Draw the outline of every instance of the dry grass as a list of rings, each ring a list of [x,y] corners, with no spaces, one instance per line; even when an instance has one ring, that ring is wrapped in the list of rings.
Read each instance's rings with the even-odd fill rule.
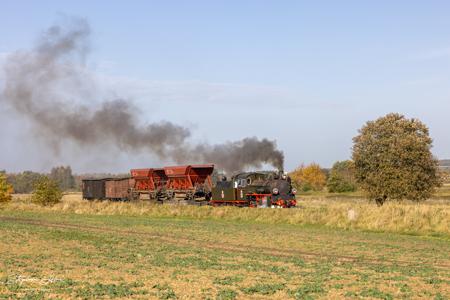
[[[160,205],[154,205],[145,202],[131,203],[100,201],[89,202],[81,199],[80,194],[66,194],[62,202],[52,207],[41,207],[28,202],[26,196],[16,196],[14,200],[3,208],[8,210],[45,211],[59,211],[68,213],[102,215],[140,215],[158,217],[184,217],[200,219],[220,219],[233,221],[254,222],[270,224],[286,224],[321,225],[346,229],[356,229],[399,233],[450,236],[450,202],[446,200],[432,200],[422,203],[405,202],[401,203],[388,203],[381,207],[377,206],[362,199],[347,199],[315,197],[307,197],[305,201],[300,198],[298,209],[261,209],[226,207],[215,208],[206,206],[202,207],[190,206]]]

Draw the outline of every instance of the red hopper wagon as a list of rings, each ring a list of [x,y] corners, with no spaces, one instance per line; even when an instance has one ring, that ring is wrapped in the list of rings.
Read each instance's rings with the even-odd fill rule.
[[[145,169],[131,169],[131,176],[134,180],[134,186],[132,190],[132,199],[147,199],[151,200],[153,199],[157,199],[159,192],[164,189],[167,183],[167,177],[164,172],[164,169],[160,168],[156,169],[152,168]]]
[[[196,203],[203,201],[209,201],[211,195],[212,183],[211,176],[215,165],[209,164],[207,165],[194,165],[176,166],[152,169],[131,169],[131,176],[134,180],[134,185],[132,192],[134,199],[146,199],[155,200],[160,202],[185,200]]]

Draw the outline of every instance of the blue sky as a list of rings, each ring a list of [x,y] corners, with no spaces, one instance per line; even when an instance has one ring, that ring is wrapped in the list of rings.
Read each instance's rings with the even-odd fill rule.
[[[133,99],[143,110],[141,121],[168,120],[191,127],[197,140],[217,143],[253,136],[275,139],[286,157],[286,169],[291,170],[301,163],[317,162],[330,167],[334,161],[349,158],[352,138],[366,121],[395,111],[421,119],[429,126],[434,142],[433,153],[442,158],[450,158],[450,141],[448,115],[450,111],[450,1],[293,1],[112,1],[0,1],[0,58],[19,49],[29,49],[44,29],[67,16],[85,17],[92,27],[91,50],[87,63],[103,85],[117,93]],[[6,116],[8,124],[0,132],[4,136],[0,167],[15,170],[31,169],[45,170],[55,163],[70,163],[77,171],[94,171],[89,160],[82,161],[72,158],[83,149],[71,149],[57,157],[45,151],[45,147],[27,136],[27,124],[16,117]],[[121,162],[103,170],[127,170],[130,161],[136,165],[146,159],[153,164],[152,158],[131,158],[126,154],[120,154]],[[35,150],[35,155],[26,155],[30,146]]]

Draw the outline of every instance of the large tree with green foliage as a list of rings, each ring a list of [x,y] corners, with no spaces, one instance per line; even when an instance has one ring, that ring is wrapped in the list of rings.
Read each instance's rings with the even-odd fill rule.
[[[436,187],[440,185],[440,179],[438,169],[438,162],[433,156],[431,152],[432,143],[427,126],[417,119],[408,119],[399,114],[392,113],[373,121],[368,121],[359,131],[359,135],[354,138],[353,155],[353,160],[355,164],[355,176],[362,189],[366,192],[370,199],[376,200],[379,205],[390,199],[398,200],[407,199],[418,201],[429,198]]]
[[[329,192],[334,193],[352,192],[356,190],[357,186],[355,176],[355,167],[353,161],[349,160],[344,161],[338,161],[335,163],[330,171],[329,177],[327,181],[327,187]]]

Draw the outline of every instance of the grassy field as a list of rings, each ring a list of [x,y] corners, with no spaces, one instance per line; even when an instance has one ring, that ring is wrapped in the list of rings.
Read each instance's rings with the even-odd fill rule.
[[[446,299],[450,298],[450,236],[445,234],[432,234],[412,235],[356,229],[339,229],[324,225],[278,223],[270,220],[248,218],[256,213],[268,218],[276,214],[287,214],[287,210],[237,209],[242,218],[226,218],[233,210],[214,209],[215,214],[205,214],[204,208],[159,206],[152,211],[147,207],[129,207],[125,204],[80,202],[74,199],[67,199],[60,206],[52,209],[41,209],[18,202],[0,210],[0,230],[2,237],[0,248],[0,298],[26,298],[30,299],[65,298],[82,298],[201,299],[304,299],[329,298],[409,299],[413,298]],[[304,210],[321,205],[319,200],[311,201]],[[428,206],[441,208],[444,204],[437,203]],[[197,209],[198,216],[193,215]]]

